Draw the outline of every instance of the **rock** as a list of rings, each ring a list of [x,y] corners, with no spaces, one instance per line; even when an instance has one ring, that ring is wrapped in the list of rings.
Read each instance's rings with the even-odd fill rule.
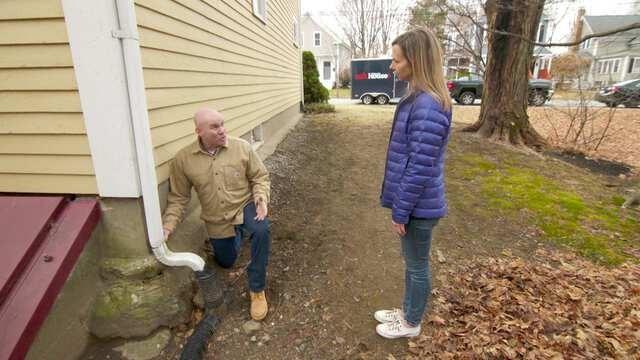
[[[257,337],[255,335],[251,337],[250,340],[251,342],[255,342],[257,341]]]
[[[249,320],[242,325],[243,330],[246,334],[250,334],[254,332],[258,331],[262,329],[262,324],[259,322],[253,320]]]
[[[341,337],[336,337],[336,342],[339,344],[343,344],[345,343],[345,339]]]
[[[171,335],[170,330],[163,328],[151,336],[139,341],[130,341],[114,349],[115,350],[122,354],[122,358],[128,360],[147,360],[155,358],[159,356],[164,348],[168,345]]]
[[[436,253],[436,255],[438,262],[443,263],[447,262],[446,261],[446,258],[445,258],[440,250],[437,250]]]
[[[261,342],[266,343],[270,341],[271,339],[271,338],[268,334],[264,334],[261,339]]]
[[[159,276],[145,281],[133,280],[115,282],[98,294],[95,303],[89,324],[90,332],[100,338],[127,338],[147,336],[160,327],[173,327],[188,321],[192,310],[190,295],[192,287],[190,282],[182,282],[168,271]]]

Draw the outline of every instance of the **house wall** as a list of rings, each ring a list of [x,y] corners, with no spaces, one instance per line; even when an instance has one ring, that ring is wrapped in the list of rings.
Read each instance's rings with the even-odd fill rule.
[[[337,48],[335,44],[336,40],[333,35],[326,31],[308,16],[304,16],[301,26],[301,36],[303,40],[302,45],[303,51],[311,51],[315,57],[320,81],[326,88],[331,89],[336,79]],[[331,72],[329,77],[325,79],[323,64],[325,62],[330,62],[330,66]],[[321,41],[319,46],[315,46],[314,35],[315,32],[319,32]]]
[[[0,4],[0,192],[30,192],[96,194],[97,188],[93,165],[84,123],[61,2],[57,0],[34,0],[26,2],[18,0],[2,0]]]
[[[170,1],[136,0],[136,11],[152,138],[159,183],[168,179],[170,161],[178,150],[195,140],[192,118],[198,108],[206,106],[221,111],[225,117],[225,126],[232,135],[241,136],[289,108],[297,107],[301,99],[301,59],[299,47],[294,44],[293,24],[299,13],[298,2],[293,0],[269,0],[266,24],[252,14],[252,2],[240,0],[176,0]]]

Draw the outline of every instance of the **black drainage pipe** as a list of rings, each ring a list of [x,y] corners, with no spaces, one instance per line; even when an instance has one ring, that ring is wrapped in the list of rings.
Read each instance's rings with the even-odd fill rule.
[[[224,303],[224,289],[213,268],[206,268],[202,271],[196,271],[195,276],[203,295],[205,308],[205,315],[196,326],[193,333],[187,340],[181,354],[180,360],[201,360],[206,349],[209,340],[213,334],[219,321],[219,316],[215,314],[216,310]]]

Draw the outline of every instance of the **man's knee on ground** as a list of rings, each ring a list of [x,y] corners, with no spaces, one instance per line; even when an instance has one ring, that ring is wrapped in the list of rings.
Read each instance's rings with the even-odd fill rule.
[[[214,259],[219,266],[223,268],[231,268],[234,264],[237,258],[237,256],[221,256],[214,254]]]

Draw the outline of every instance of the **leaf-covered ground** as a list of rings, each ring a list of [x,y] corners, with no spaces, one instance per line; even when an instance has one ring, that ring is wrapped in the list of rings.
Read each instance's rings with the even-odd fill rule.
[[[422,335],[409,343],[410,359],[436,358],[443,359],[505,358],[510,359],[640,359],[640,266],[627,264],[614,268],[603,267],[565,252],[539,250],[532,259],[526,260],[509,254],[460,265],[447,270],[448,280],[435,290],[429,324]]]

